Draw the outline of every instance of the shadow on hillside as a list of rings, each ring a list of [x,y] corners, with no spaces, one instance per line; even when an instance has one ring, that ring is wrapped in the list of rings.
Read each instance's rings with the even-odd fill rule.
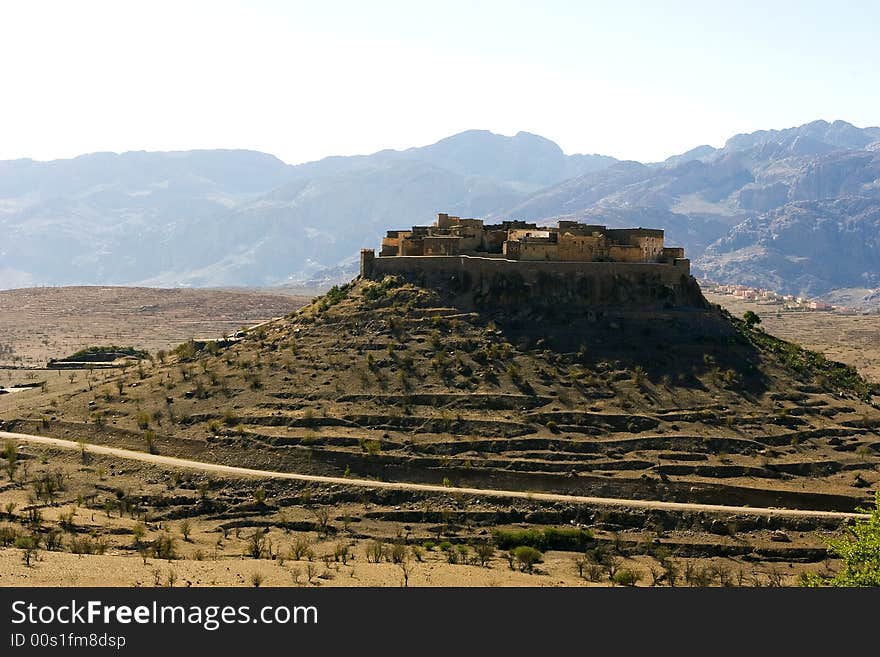
[[[762,368],[762,354],[723,314],[715,310],[668,310],[648,312],[599,309],[586,315],[558,313],[555,317],[512,315],[501,312],[481,313],[487,327],[495,327],[501,337],[521,350],[538,351],[548,359],[567,364],[581,364],[595,372],[627,370],[657,385],[673,385],[679,388],[707,391],[703,381],[708,376],[716,383],[754,400],[767,391],[770,383]]]

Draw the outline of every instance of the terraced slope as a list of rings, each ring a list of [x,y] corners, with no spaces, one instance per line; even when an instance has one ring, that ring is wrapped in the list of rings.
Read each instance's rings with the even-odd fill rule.
[[[249,467],[418,482],[659,500],[850,511],[870,499],[880,477],[880,397],[854,370],[745,326],[716,308],[643,311],[606,308],[587,313],[562,307],[536,314],[527,307],[495,311],[445,289],[426,289],[388,277],[380,282],[361,280],[331,292],[296,313],[252,332],[243,340],[225,346],[185,343],[171,356],[118,376],[57,392],[21,392],[14,409],[3,413],[9,430],[58,435]]]

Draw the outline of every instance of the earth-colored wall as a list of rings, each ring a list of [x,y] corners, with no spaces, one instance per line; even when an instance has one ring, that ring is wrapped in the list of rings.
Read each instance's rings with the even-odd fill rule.
[[[695,280],[689,275],[689,259],[677,259],[674,264],[649,263],[535,261],[528,262],[466,256],[428,257],[422,256],[400,257],[374,257],[371,250],[362,251],[361,274],[364,278],[380,280],[386,275],[397,275],[419,285],[442,287],[461,294],[472,294],[477,305],[527,303],[630,306],[642,308],[661,307],[707,307],[706,302]]]

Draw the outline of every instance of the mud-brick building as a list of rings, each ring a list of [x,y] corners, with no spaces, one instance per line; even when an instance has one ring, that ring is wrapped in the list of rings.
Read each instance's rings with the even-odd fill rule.
[[[383,242],[379,257],[410,256],[469,256],[499,258],[510,260],[534,261],[650,263],[671,263],[684,258],[684,249],[665,247],[663,230],[642,228],[610,229],[603,225],[585,224],[573,221],[560,221],[557,226],[540,227],[535,224],[521,221],[505,221],[495,224],[485,224],[482,220],[456,217],[442,212],[432,226],[413,226],[411,230],[389,230]]]

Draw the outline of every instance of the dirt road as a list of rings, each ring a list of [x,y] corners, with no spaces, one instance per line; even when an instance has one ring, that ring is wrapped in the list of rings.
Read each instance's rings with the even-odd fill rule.
[[[334,477],[261,470],[191,460],[93,444],[85,444],[87,452],[174,468],[194,470],[236,477],[270,478],[359,487],[452,494],[462,494],[485,497],[532,500],[601,506],[635,508],[653,510],[686,511],[785,517],[820,518],[835,518],[868,517],[864,514],[797,509],[783,509],[701,504],[631,499],[606,498],[535,492],[498,490],[400,482],[388,482],[354,478]],[[81,444],[73,441],[34,435],[0,431],[0,440],[22,441],[60,449],[81,450]]]

